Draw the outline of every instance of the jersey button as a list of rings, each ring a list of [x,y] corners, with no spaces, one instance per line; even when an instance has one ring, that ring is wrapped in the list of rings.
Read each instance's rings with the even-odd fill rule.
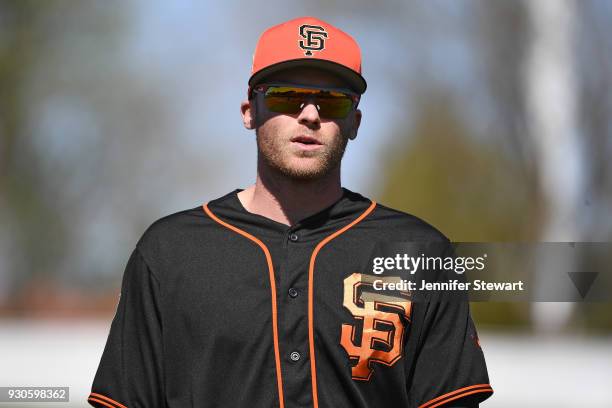
[[[289,288],[288,293],[291,298],[296,298],[298,296],[298,292],[297,289],[293,288]]]
[[[299,352],[295,351],[291,353],[290,356],[291,361],[296,362],[300,360],[301,356]]]
[[[298,241],[299,238],[297,234],[293,233],[292,232],[289,236],[289,239],[294,242]]]

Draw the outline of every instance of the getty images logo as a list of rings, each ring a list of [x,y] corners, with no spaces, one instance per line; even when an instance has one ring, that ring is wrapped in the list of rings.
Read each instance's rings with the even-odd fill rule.
[[[299,46],[305,51],[305,56],[312,56],[314,51],[319,51],[325,49],[325,42],[328,34],[324,27],[320,26],[304,24],[299,27],[299,32],[300,36],[305,39],[299,41]]]

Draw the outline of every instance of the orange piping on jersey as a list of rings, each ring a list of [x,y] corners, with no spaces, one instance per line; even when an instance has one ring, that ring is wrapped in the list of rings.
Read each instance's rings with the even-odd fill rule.
[[[367,215],[371,213],[376,206],[376,202],[372,201],[370,205],[360,216],[344,227],[328,236],[320,242],[315,248],[311,256],[309,267],[308,286],[308,321],[309,343],[309,348],[311,372],[313,407],[318,408],[318,395],[316,373],[314,334],[313,304],[314,298],[313,294],[314,286],[313,284],[315,260],[318,253],[327,243],[346,231],[364,219]]]
[[[490,384],[479,384],[462,388],[448,393],[433,399],[419,406],[419,408],[434,408],[460,398],[470,395],[483,392],[494,392]]]
[[[284,408],[284,401],[282,379],[279,348],[278,333],[276,290],[274,271],[271,255],[265,244],[260,240],[254,236],[220,219],[208,208],[208,204],[204,204],[203,208],[206,214],[212,219],[223,226],[243,236],[257,244],[261,248],[265,255],[268,267],[271,290],[273,338],[274,349],[278,391],[280,406],[280,408]]]
[[[487,388],[489,389],[479,389],[461,394],[453,397],[430,406],[427,408],[435,408],[440,406],[457,399],[462,398],[466,396],[478,393],[487,392],[493,392],[492,388]]]
[[[111,408],[127,408],[127,407],[116,401],[110,398],[100,394],[95,393],[91,392],[89,399],[93,400]],[[105,402],[98,399],[101,399],[111,403],[115,405],[109,405]]]
[[[101,400],[94,398],[90,397],[89,396],[88,401],[92,401],[103,405],[106,407],[111,408],[118,408],[114,405],[111,405]]]

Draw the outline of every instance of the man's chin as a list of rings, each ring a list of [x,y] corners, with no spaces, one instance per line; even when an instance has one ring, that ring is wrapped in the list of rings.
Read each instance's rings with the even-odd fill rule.
[[[285,163],[282,165],[276,167],[279,172],[288,177],[296,180],[307,181],[312,181],[323,178],[331,172],[331,169],[319,160],[302,158],[290,163]]]

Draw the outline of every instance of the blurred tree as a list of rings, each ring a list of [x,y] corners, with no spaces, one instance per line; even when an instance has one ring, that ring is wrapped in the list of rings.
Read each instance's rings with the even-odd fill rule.
[[[25,0],[1,2],[0,8],[0,223],[3,227],[1,241],[5,246],[0,268],[2,272],[0,286],[11,284],[1,280],[18,279],[23,281],[30,276],[9,276],[9,271],[19,266],[35,274],[43,274],[53,268],[65,238],[63,226],[57,222],[56,209],[42,194],[43,175],[39,171],[37,154],[31,149],[27,116],[26,90],[29,76],[33,68],[39,64],[41,55],[48,45],[48,31],[43,17],[49,13],[61,13],[67,6],[66,2],[42,2]]]
[[[400,208],[405,208],[434,224],[455,241],[517,241],[533,239],[538,231],[538,198],[532,177],[524,178],[524,171],[492,144],[474,141],[462,120],[454,111],[451,97],[442,93],[424,95],[419,105],[420,109],[416,116],[416,124],[410,135],[398,135],[398,140],[404,141],[402,145],[396,144],[389,153],[390,159],[382,196],[390,203]]]
[[[578,2],[577,13],[578,24],[576,40],[577,60],[581,62],[578,67],[581,83],[578,106],[580,125],[583,131],[580,136],[584,139],[585,153],[590,171],[587,174],[587,192],[583,198],[581,209],[586,217],[584,228],[586,241],[612,241],[612,217],[609,212],[612,207],[612,141],[612,56],[612,3],[604,1]]]
[[[0,300],[7,295],[18,296],[21,289],[25,290],[35,282],[54,281],[70,257],[74,237],[72,229],[76,221],[70,221],[72,207],[65,205],[70,196],[65,193],[72,174],[80,174],[70,154],[69,142],[57,146],[58,139],[53,137],[53,125],[66,118],[62,114],[49,120],[42,106],[62,109],[61,100],[53,99],[58,92],[48,92],[54,88],[68,91],[70,80],[57,81],[53,73],[68,71],[64,64],[71,62],[61,58],[66,44],[78,47],[78,40],[85,41],[95,36],[98,43],[109,42],[116,35],[117,11],[114,7],[100,8],[96,2],[75,2],[59,0],[45,2],[26,0],[0,2],[0,223],[3,227],[0,231],[0,290]],[[101,50],[92,42],[89,47],[81,47],[75,51],[80,52],[79,58],[86,60]],[[72,29],[77,21],[86,28],[79,37]],[[82,161],[89,161],[89,157],[82,157]],[[66,141],[70,135],[62,135]]]
[[[68,299],[61,291],[82,292],[83,288],[100,291],[117,289],[126,261],[138,238],[152,221],[193,199],[197,206],[201,186],[217,176],[223,156],[209,154],[203,147],[205,138],[215,139],[207,104],[215,92],[222,64],[201,66],[212,53],[198,53],[209,46],[197,36],[207,37],[205,29],[195,34],[192,26],[180,32],[177,26],[168,27],[164,6],[138,2],[114,2],[53,0],[48,2],[26,1],[0,2],[0,224],[0,303],[8,296],[25,298],[39,286],[49,296]],[[202,18],[186,16],[192,8],[184,4],[169,9],[178,14],[172,24],[181,25],[185,22],[201,24]],[[185,48],[172,46],[180,43],[185,46],[185,32],[194,35]],[[196,10],[204,14],[211,6],[205,4]]]
[[[521,2],[492,2],[484,0],[477,0],[473,9],[473,29],[469,31],[469,41],[475,49],[480,62],[479,67],[481,74],[481,91],[488,95],[489,106],[487,106],[490,117],[486,118],[487,122],[493,123],[497,136],[496,140],[508,155],[517,162],[524,175],[534,176],[536,166],[532,142],[527,131],[527,126],[523,90],[523,80],[522,69],[528,45],[529,23],[527,11]]]
[[[380,200],[394,207],[416,215],[430,222],[454,241],[491,242],[532,240],[537,234],[539,227],[539,201],[532,177],[524,177],[525,172],[491,143],[476,142],[454,109],[453,98],[442,91],[431,91],[420,100],[414,128],[409,135],[397,135],[398,142],[389,153],[388,169]],[[510,327],[527,327],[529,304],[511,303],[488,303],[473,304],[473,313],[480,324]]]
[[[582,210],[586,217],[584,221],[585,241],[612,241],[612,218],[610,214],[612,203],[612,128],[612,63],[612,23],[612,3],[604,1],[579,2],[577,17],[579,21],[576,44],[577,52],[577,59],[581,62],[578,68],[581,80],[578,109],[582,127],[585,131],[580,135],[585,138],[586,156],[591,170],[587,180],[587,192],[584,196]],[[579,303],[574,310],[575,323],[577,327],[589,331],[610,333],[612,329],[612,316],[609,303]],[[610,274],[601,274],[600,278],[603,282],[597,282],[598,285],[612,285]]]
[[[558,242],[583,241],[583,214],[579,209],[584,193],[584,174],[590,171],[583,157],[583,140],[579,136],[576,106],[577,93],[575,41],[576,5],[575,0],[559,0],[544,2],[524,1],[529,19],[528,51],[524,57],[523,90],[528,130],[531,139],[541,194],[546,211],[542,213],[543,221],[538,240]],[[573,303],[543,303],[532,304],[532,316],[536,329],[556,332],[568,324]],[[555,278],[545,272],[553,259],[538,259],[539,265],[536,270],[539,292],[554,285]],[[578,260],[568,252],[568,258],[564,263],[573,271]]]
[[[525,82],[525,62],[531,49],[533,21],[524,2],[462,2],[465,29],[454,34],[464,37],[478,62],[475,67],[481,75],[476,88],[451,88],[428,73],[438,70],[420,47],[410,49],[415,59],[425,66],[417,79],[397,78],[398,91],[413,94],[411,104],[418,105],[411,124],[405,120],[393,129],[395,143],[388,148],[388,172],[381,186],[383,200],[424,218],[434,224],[454,240],[509,241],[540,240],[547,221],[545,215],[554,210],[554,204],[543,198],[542,183],[550,183],[542,175],[543,155],[558,144],[554,141],[543,147],[537,138],[541,135],[529,131],[533,105],[526,95],[543,81]],[[564,129],[568,132],[585,132],[590,160],[578,163],[591,185],[590,192],[586,192],[578,224],[591,220],[589,236],[610,237],[610,177],[601,177],[611,163],[606,158],[611,150],[609,103],[612,76],[604,67],[611,65],[609,25],[602,23],[611,19],[611,8],[600,2],[577,2],[578,19],[596,23],[579,26],[583,57],[577,61],[597,61],[597,64],[581,63],[579,71],[586,79],[586,91],[577,91],[583,96],[580,122],[587,125],[580,129]],[[529,321],[528,308],[515,305],[475,304],[475,314],[491,324],[525,324]],[[413,5],[416,14],[433,20],[422,22],[423,39],[429,39],[435,31],[448,30],[450,14],[424,15],[421,5]],[[487,103],[482,105],[476,120],[484,122],[485,126],[475,124],[466,113],[466,106],[480,103],[484,99]],[[604,51],[596,50],[589,40],[594,38]],[[558,165],[557,177],[562,178],[565,164]],[[535,24],[549,24],[553,33],[559,21]],[[547,106],[552,108],[559,105],[552,100]],[[405,76],[416,74],[406,69]],[[401,126],[412,128],[407,133]],[[546,177],[554,174],[547,170]]]

